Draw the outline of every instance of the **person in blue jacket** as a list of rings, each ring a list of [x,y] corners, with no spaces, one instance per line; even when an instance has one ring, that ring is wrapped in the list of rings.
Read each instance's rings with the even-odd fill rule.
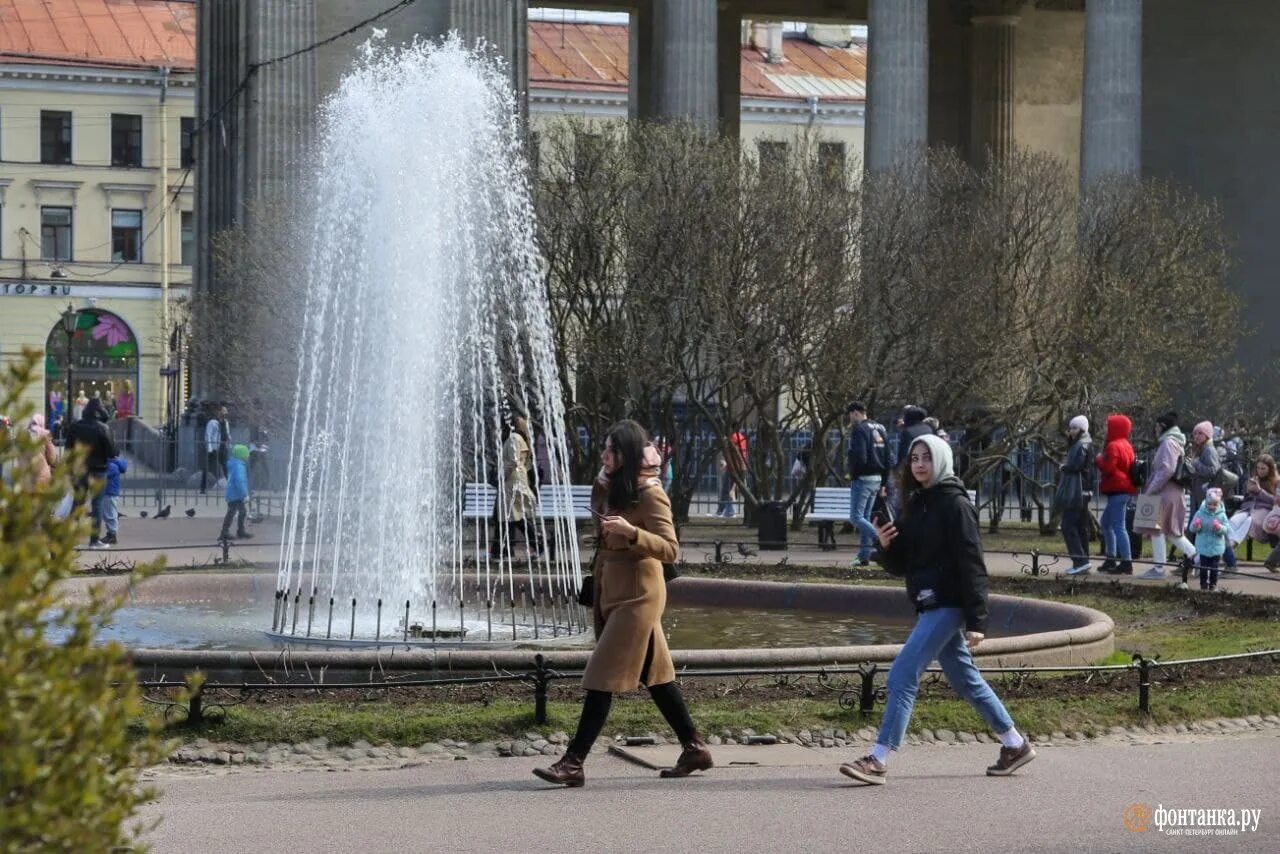
[[[238,517],[237,538],[247,539],[253,536],[245,530],[246,512],[246,505],[249,495],[249,487],[247,471],[247,461],[250,455],[249,447],[238,443],[232,450],[231,457],[227,462],[227,479],[225,491],[225,498],[227,502],[227,509],[222,526],[220,539],[231,539],[230,528],[233,517]]]
[[[106,473],[106,483],[102,505],[102,514],[106,532],[101,541],[104,545],[114,545],[118,543],[117,536],[118,532],[119,506],[121,493],[121,475],[127,472],[128,466],[127,460],[119,456],[108,459]]]

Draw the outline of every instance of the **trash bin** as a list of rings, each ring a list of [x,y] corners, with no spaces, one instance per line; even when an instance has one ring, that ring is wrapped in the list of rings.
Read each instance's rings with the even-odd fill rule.
[[[785,550],[787,546],[787,527],[786,508],[784,502],[762,502],[758,507],[757,515],[758,527],[758,545],[761,550]]]

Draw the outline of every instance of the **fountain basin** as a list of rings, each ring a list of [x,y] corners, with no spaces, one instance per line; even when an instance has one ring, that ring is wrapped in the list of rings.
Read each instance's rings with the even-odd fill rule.
[[[269,641],[260,622],[246,633],[246,649],[161,649],[133,646],[132,657],[139,667],[165,673],[198,668],[215,673],[259,673],[262,669],[312,667],[357,671],[375,668],[394,671],[467,672],[528,669],[538,653],[546,666],[562,671],[585,667],[591,644],[590,632],[541,641],[534,649],[479,645],[485,648],[411,646],[395,641],[374,649],[285,649]],[[1114,622],[1104,613],[1080,606],[1013,596],[991,595],[988,638],[979,649],[978,661],[986,666],[1076,665],[1093,663],[1114,651]],[[669,584],[669,607],[726,608],[758,612],[762,621],[771,613],[790,612],[820,615],[862,615],[881,624],[897,624],[904,637],[914,615],[900,587],[807,583],[791,583],[683,577]],[[142,582],[130,595],[130,611],[171,605],[241,607],[248,614],[269,616],[276,577],[263,573],[165,573]],[[776,647],[768,645],[709,649],[672,649],[677,668],[807,667],[892,662],[902,647],[896,643]],[[63,595],[70,599],[84,598],[90,585],[103,584],[114,590],[126,589],[126,577],[72,579],[65,584]]]

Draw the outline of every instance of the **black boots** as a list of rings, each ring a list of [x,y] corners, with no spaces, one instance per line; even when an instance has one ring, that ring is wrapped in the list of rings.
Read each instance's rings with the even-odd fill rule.
[[[674,767],[661,770],[660,778],[678,778],[685,777],[696,771],[703,771],[712,768],[714,764],[710,751],[700,735],[695,732],[690,740],[682,743],[683,749]]]
[[[585,783],[585,775],[583,767],[583,757],[571,752],[566,752],[562,758],[548,768],[533,768],[534,775],[547,782],[568,787],[582,787]]]

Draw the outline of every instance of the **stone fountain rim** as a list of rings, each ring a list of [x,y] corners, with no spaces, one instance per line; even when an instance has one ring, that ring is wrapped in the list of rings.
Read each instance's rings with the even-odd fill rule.
[[[396,649],[379,650],[185,650],[136,648],[129,651],[136,667],[264,670],[268,666],[366,669],[372,667],[398,671],[444,671],[465,672],[524,669],[533,666],[535,655],[541,655],[545,666],[560,670],[577,670],[585,666],[590,650],[540,650]],[[1020,666],[1093,663],[1114,651],[1114,622],[1106,613],[1082,606],[1003,594],[989,596],[993,615],[1006,607],[1031,611],[1063,627],[1054,629],[986,640],[979,649],[978,661],[988,666]],[[672,650],[677,669],[818,667],[891,662],[901,650],[902,644],[848,646],[690,650]],[[687,599],[682,593],[704,594],[719,592],[752,598],[770,594],[793,598],[820,596],[825,602],[872,601],[886,611],[910,617],[910,608],[901,587],[681,577],[670,584],[675,599]],[[183,578],[244,577],[251,574],[224,572],[183,572]],[[77,587],[112,579],[127,584],[127,576],[72,579],[69,583]],[[177,577],[172,572],[148,580]]]

